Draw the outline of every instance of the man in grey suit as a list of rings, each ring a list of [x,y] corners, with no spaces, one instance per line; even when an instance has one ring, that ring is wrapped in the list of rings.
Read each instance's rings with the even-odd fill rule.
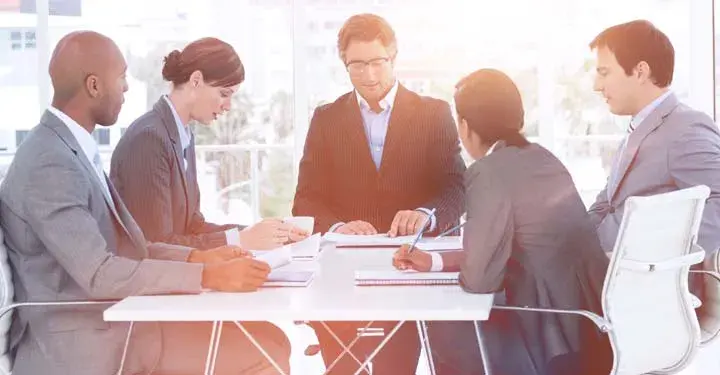
[[[606,187],[600,193],[589,211],[597,230],[603,249],[607,252],[613,251],[626,199],[631,196],[644,196],[658,194],[703,184],[710,187],[711,195],[707,201],[697,242],[711,255],[720,248],[720,134],[711,117],[680,102],[669,88],[673,78],[674,60],[674,49],[667,36],[648,21],[637,20],[608,28],[599,34],[589,45],[597,54],[597,74],[594,88],[604,96],[612,113],[617,115],[632,116],[629,132],[616,155]]]
[[[203,251],[158,243],[148,244],[102,169],[97,146],[90,135],[96,125],[109,126],[117,120],[127,86],[125,78],[126,64],[118,47],[108,38],[94,32],[75,32],[64,37],[55,49],[50,65],[54,94],[52,105],[20,147],[0,189],[0,223],[4,231],[18,301],[47,301],[52,302],[115,299],[142,294],[198,293],[203,289],[230,291],[253,291],[267,279],[268,265],[246,256],[237,248],[226,247]],[[39,374],[95,375],[117,373],[128,331],[128,324],[105,322],[102,317],[103,306],[75,306],[21,309],[13,322],[11,344],[15,352],[14,375]],[[210,325],[198,323],[159,324],[138,323],[132,333],[124,374],[197,374],[202,372],[211,330]],[[223,333],[217,365],[220,374],[268,374],[277,373],[253,345],[236,330],[229,327]],[[266,322],[250,326],[260,343],[282,367],[288,368],[289,348],[283,333]]]

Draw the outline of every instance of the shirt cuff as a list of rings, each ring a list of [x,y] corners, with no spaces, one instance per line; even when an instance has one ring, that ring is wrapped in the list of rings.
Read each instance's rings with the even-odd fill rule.
[[[341,226],[345,224],[344,222],[338,222],[329,228],[328,232],[330,233],[335,231],[336,230]]]
[[[416,211],[419,211],[424,213],[429,216],[430,216],[430,225],[426,232],[431,232],[435,230],[436,228],[436,219],[435,214],[431,215],[431,211],[429,209],[420,207],[422,208],[417,208]]]
[[[442,271],[444,266],[442,257],[440,253],[436,252],[430,252],[431,258],[431,266],[430,271],[433,272],[440,272]]]
[[[228,245],[239,246],[240,244],[240,236],[239,231],[237,228],[233,228],[225,231],[226,241]]]

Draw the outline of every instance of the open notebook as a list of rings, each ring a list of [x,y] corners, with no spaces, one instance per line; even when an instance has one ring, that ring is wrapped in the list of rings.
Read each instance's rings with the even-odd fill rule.
[[[385,285],[449,285],[458,284],[459,272],[407,272],[395,270],[362,270],[355,272],[355,285],[362,286]]]

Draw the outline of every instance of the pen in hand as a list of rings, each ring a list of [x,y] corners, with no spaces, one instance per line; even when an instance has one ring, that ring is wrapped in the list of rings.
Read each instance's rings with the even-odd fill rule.
[[[425,229],[430,222],[431,218],[434,214],[437,208],[433,208],[429,213],[419,230],[414,239],[412,243],[408,249],[408,253],[412,252],[418,241],[419,241],[423,234]]]

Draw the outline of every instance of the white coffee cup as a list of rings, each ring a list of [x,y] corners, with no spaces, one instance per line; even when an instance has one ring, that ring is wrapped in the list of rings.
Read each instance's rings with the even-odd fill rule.
[[[306,231],[309,233],[313,233],[314,223],[314,217],[308,216],[297,216],[293,217],[287,217],[283,218],[283,222],[290,224],[298,228]]]

